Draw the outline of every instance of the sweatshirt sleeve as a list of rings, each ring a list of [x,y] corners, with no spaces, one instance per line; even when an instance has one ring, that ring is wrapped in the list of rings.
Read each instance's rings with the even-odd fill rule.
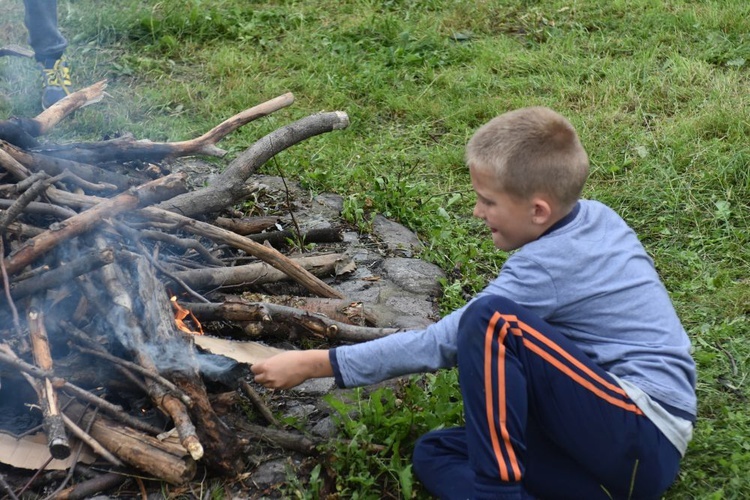
[[[458,326],[462,315],[468,304],[446,316],[436,323],[423,330],[401,332],[368,342],[334,348],[328,354],[333,369],[335,381],[339,387],[354,387],[368,385],[406,374],[428,372],[456,366]],[[539,296],[527,292],[529,288],[554,291],[554,287],[548,274],[533,261],[511,257],[502,268],[500,274],[469,302],[488,294],[505,296],[526,306],[543,316],[548,313],[551,303],[541,301]],[[556,296],[555,292],[548,295]]]
[[[378,339],[358,344],[336,347],[328,353],[333,368],[335,381],[339,387],[354,387],[368,385],[406,374],[434,371],[438,369],[456,366],[456,337],[460,318],[466,305],[422,330],[400,332]]]

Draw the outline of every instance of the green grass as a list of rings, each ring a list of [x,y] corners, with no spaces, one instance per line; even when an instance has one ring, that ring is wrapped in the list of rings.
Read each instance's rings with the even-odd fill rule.
[[[367,214],[377,210],[417,231],[427,246],[423,257],[451,271],[442,308],[446,311],[460,304],[495,274],[505,255],[494,251],[480,223],[470,220],[472,200],[468,175],[462,161],[463,146],[477,127],[500,112],[531,104],[548,105],[567,115],[578,129],[594,166],[584,195],[610,204],[637,230],[662,275],[694,344],[698,369],[699,421],[679,479],[666,498],[750,498],[750,415],[747,411],[750,367],[750,235],[750,4],[746,0],[592,1],[331,0],[307,1],[185,0],[100,2],[93,0],[60,0],[61,25],[71,41],[70,56],[78,86],[108,78],[111,99],[81,111],[53,132],[52,140],[91,139],[128,131],[151,140],[181,140],[194,137],[237,112],[291,90],[297,98],[294,105],[233,134],[220,144],[235,156],[268,131],[320,110],[343,110],[352,118],[350,128],[314,138],[277,155],[285,173],[313,191],[335,191],[346,197],[347,214],[367,228]],[[430,426],[415,416],[416,422],[375,464],[352,458],[361,470],[340,470],[339,486],[350,493],[357,489],[351,478],[362,480],[361,498],[378,483],[403,492],[411,438]],[[0,60],[0,114],[35,115],[38,98],[34,69],[24,62]],[[368,417],[366,429],[344,428],[385,440],[372,426],[379,418],[398,426],[405,408],[424,404],[405,387],[399,408],[388,399],[380,417]],[[16,42],[23,41],[19,7],[2,4],[4,33]],[[451,387],[450,372],[429,383]]]

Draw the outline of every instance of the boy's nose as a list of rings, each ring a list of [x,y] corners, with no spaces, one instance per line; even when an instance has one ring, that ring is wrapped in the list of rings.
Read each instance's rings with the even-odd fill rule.
[[[475,203],[475,205],[473,211],[473,216],[478,218],[483,219],[483,217],[481,213],[479,203]]]

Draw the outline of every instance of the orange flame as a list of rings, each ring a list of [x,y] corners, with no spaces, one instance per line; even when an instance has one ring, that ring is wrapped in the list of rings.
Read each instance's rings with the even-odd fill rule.
[[[175,323],[178,329],[184,332],[195,335],[203,335],[202,327],[200,323],[192,313],[192,312],[178,304],[176,296],[172,296],[170,300],[175,310]],[[196,331],[191,329],[184,321],[188,316],[193,324],[197,325],[198,330]]]

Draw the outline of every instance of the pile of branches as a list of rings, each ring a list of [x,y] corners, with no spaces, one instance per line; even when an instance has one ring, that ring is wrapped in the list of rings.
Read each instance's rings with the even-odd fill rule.
[[[243,470],[242,451],[248,442],[222,420],[215,409],[219,396],[208,394],[200,354],[191,335],[180,330],[175,311],[187,311],[195,321],[229,321],[257,334],[297,330],[339,340],[360,341],[388,334],[393,330],[375,327],[375,320],[352,312],[353,304],[320,278],[333,269],[339,256],[288,257],[269,244],[274,233],[254,234],[273,224],[267,220],[234,220],[220,216],[253,193],[249,177],[272,156],[310,137],[349,126],[345,112],[317,113],[278,129],[252,144],[206,186],[189,191],[186,175],[152,167],[181,156],[224,156],[216,142],[241,126],[293,103],[293,95],[286,94],[237,114],[194,140],[159,143],[125,137],[100,142],[51,145],[37,139],[75,110],[102,99],[105,81],[72,94],[33,119],[10,119],[0,123],[0,270],[3,289],[0,295],[0,381],[7,384],[17,378],[32,386],[41,412],[51,458],[64,459],[72,454],[70,434],[115,468],[134,468],[158,480],[180,485],[194,478],[197,462],[216,474],[232,476]],[[295,281],[306,290],[310,302],[303,308],[260,302],[216,300],[220,286],[247,284],[282,278]],[[178,441],[162,440],[165,428],[133,415],[110,397],[122,386],[146,396]],[[99,477],[92,489],[99,491],[107,480],[123,480],[121,475]],[[259,400],[250,385],[241,380],[237,383],[253,401]],[[69,491],[57,493],[60,499],[75,496]],[[311,442],[294,445],[310,451]],[[239,255],[251,262],[236,265]],[[259,439],[271,431],[259,430]]]

